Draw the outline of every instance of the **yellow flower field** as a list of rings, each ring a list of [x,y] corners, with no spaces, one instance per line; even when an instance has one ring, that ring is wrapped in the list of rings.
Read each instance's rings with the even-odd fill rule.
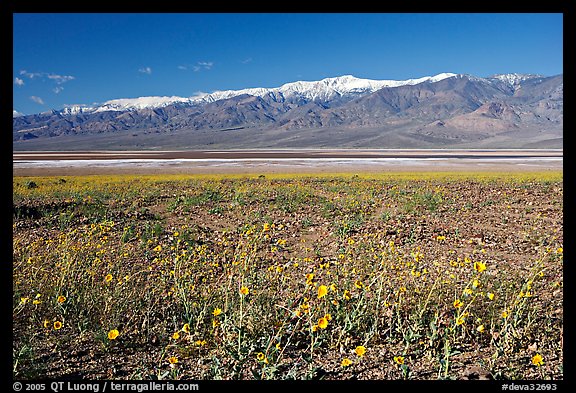
[[[67,375],[95,379],[468,379],[470,367],[480,367],[494,379],[563,379],[563,173],[401,173],[380,174],[91,176],[75,177],[14,177],[13,182],[13,376],[18,379],[61,378]]]

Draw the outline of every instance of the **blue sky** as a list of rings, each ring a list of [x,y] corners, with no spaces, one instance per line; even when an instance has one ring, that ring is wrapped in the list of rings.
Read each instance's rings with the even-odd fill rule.
[[[91,105],[113,99],[146,96],[191,96],[199,92],[254,87],[275,87],[298,80],[316,80],[343,75],[353,75],[360,78],[405,80],[447,72],[472,74],[481,77],[499,73],[535,73],[549,76],[563,73],[563,15],[558,13],[480,14],[438,13],[418,14],[290,13],[254,14],[241,13],[219,14],[133,14],[89,13],[31,14],[13,13],[13,108],[22,113],[31,114],[75,104]]]

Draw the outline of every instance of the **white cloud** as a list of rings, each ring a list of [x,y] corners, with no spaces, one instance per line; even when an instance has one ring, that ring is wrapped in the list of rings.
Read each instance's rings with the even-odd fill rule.
[[[48,79],[54,80],[57,84],[61,84],[75,79],[75,77],[73,76],[65,75],[65,76],[54,74],[49,74],[47,75]]]
[[[20,76],[21,75],[28,77],[29,79],[33,79],[37,77],[40,77],[45,74],[43,73],[34,73],[28,72],[25,70],[21,70],[20,72]]]
[[[42,98],[35,96],[31,96],[30,99],[35,102],[41,105],[44,105],[44,100],[43,102]]]
[[[144,67],[137,70],[141,73],[142,73],[150,75],[152,72],[152,71],[151,67]]]
[[[247,58],[241,61],[242,64],[246,64],[251,62],[254,60],[250,57],[248,58]]]
[[[183,65],[178,65],[177,68],[181,70],[187,70],[188,68],[187,66]]]
[[[16,84],[18,86],[22,86],[24,85],[24,81],[21,79],[17,77],[14,80],[14,84]]]
[[[56,86],[52,91],[56,94],[58,94],[64,90],[64,87],[60,86]]]
[[[30,79],[41,78],[46,78],[54,82],[59,85],[75,79],[75,77],[70,75],[60,75],[51,73],[41,72],[29,72],[25,70],[21,70],[19,74]],[[21,80],[23,85],[23,80],[19,78],[15,78]],[[15,83],[17,83],[15,79]]]
[[[212,67],[214,63],[212,62],[197,62],[197,66],[196,64],[193,68],[195,72],[197,72],[203,70],[210,70]]]

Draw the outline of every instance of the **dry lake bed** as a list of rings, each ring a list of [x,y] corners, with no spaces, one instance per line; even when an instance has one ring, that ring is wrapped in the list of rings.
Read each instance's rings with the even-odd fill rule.
[[[22,151],[13,153],[13,176],[51,176],[109,174],[192,174],[229,173],[233,174],[252,173],[301,173],[352,172],[431,171],[495,171],[500,172],[561,170],[563,166],[563,149],[533,149],[529,150],[507,149],[458,150],[438,149],[417,150],[413,149],[378,150],[240,150],[218,151],[71,151],[67,152],[47,151]]]

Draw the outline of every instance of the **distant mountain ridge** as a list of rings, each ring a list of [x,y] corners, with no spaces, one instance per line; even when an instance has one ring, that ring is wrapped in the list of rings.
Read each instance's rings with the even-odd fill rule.
[[[548,147],[562,147],[563,109],[563,75],[549,77],[532,74],[499,74],[484,78],[463,74],[443,73],[438,75],[401,81],[363,79],[348,75],[316,81],[300,81],[288,83],[276,88],[254,88],[220,91],[187,97],[145,97],[111,100],[94,107],[78,105],[33,115],[13,116],[13,149],[37,149],[53,146],[69,148],[86,141],[111,148],[175,148],[296,147],[414,147],[481,146],[523,147],[542,144]],[[231,139],[229,130],[236,130]]]
[[[392,80],[374,80],[357,78],[351,75],[323,79],[319,81],[300,81],[288,83],[276,88],[250,88],[238,90],[229,90],[198,94],[192,97],[164,96],[156,96],[132,98],[115,99],[107,101],[95,107],[91,107],[80,105],[74,105],[63,108],[59,113],[65,115],[84,113],[112,111],[137,110],[148,108],[159,108],[176,104],[188,105],[205,104],[246,94],[260,97],[269,96],[278,101],[296,96],[302,99],[328,101],[334,97],[359,95],[375,91],[383,87],[394,87],[417,84],[427,81],[433,82],[457,75],[450,73],[443,73],[435,76],[400,81]]]

